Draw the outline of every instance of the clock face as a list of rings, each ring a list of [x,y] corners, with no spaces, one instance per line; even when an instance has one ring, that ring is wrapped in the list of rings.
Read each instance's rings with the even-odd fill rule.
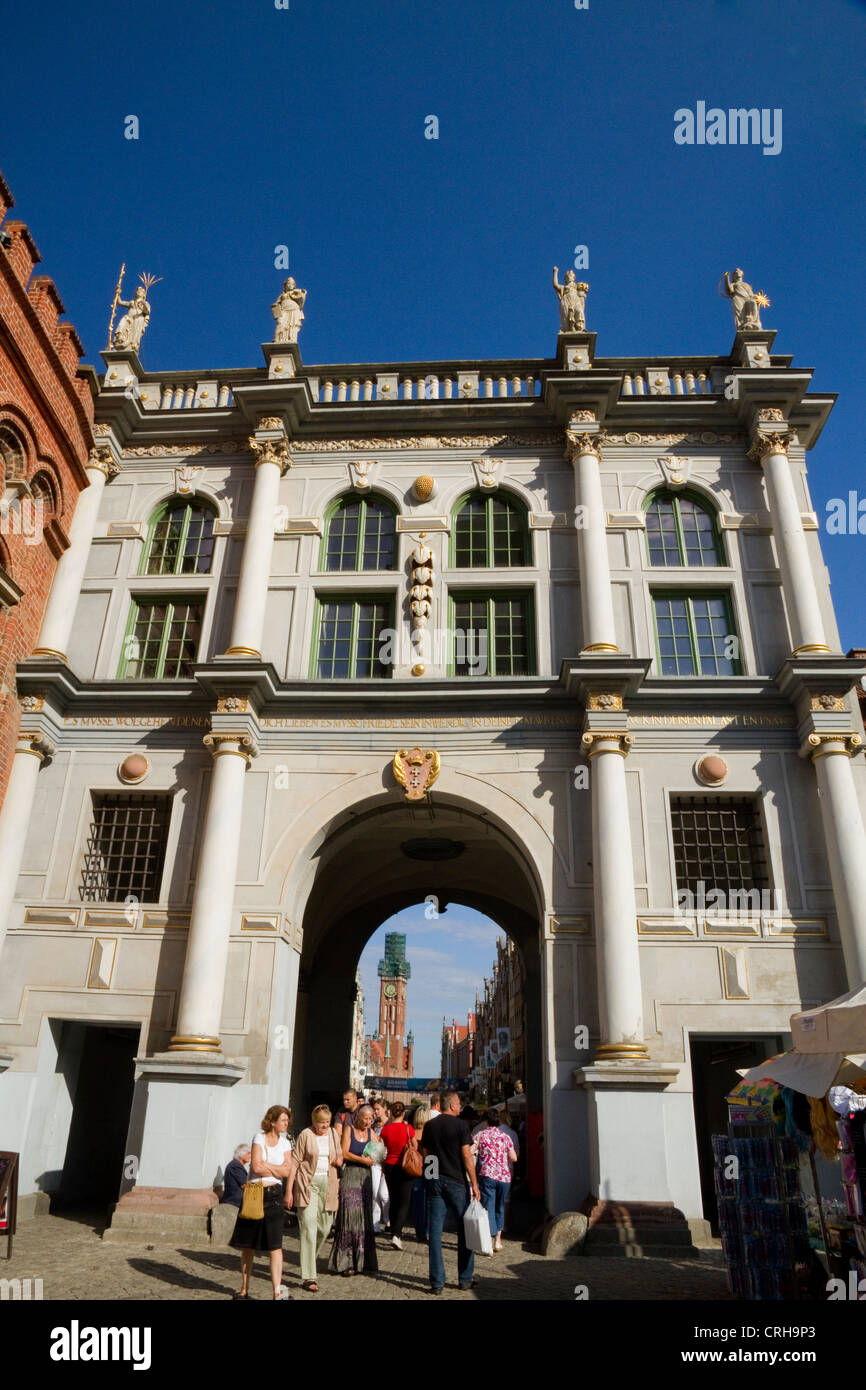
[[[392,983],[389,983],[384,986],[384,993],[386,997],[391,998],[396,997],[397,989],[396,985]]]

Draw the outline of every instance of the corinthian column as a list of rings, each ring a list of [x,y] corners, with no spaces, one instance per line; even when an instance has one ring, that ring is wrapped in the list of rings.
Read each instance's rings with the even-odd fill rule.
[[[862,745],[862,738],[858,733],[809,734],[806,747],[816,770],[823,827],[842,947],[850,989],[866,981],[866,839],[850,759]]]
[[[58,562],[42,622],[38,645],[32,655],[51,656],[67,661],[65,650],[70,634],[106,482],[119,471],[108,446],[97,446],[92,449],[85,464],[89,485],[79,494],[69,532],[70,543]]]
[[[606,531],[606,509],[604,505],[600,476],[601,441],[598,433],[579,433],[567,429],[568,451],[575,473],[575,523],[577,531],[584,652],[617,652]]]
[[[291,465],[286,439],[279,420],[268,418],[260,422],[258,431],[249,441],[256,460],[256,475],[244,547],[230,642],[226,654],[260,658],[271,564],[280,478]]]
[[[205,735],[204,742],[213,752],[214,764],[200,853],[178,1012],[177,1034],[172,1038],[168,1051],[221,1052],[219,1030],[224,992],[242,820],[244,774],[255,744],[250,733],[223,732]]]
[[[41,732],[21,732],[18,739],[5,796],[0,813],[0,939],[0,954],[2,950],[22,862],[35,794],[38,773],[41,765],[55,750],[50,740]]]
[[[782,580],[784,597],[794,644],[793,656],[811,653],[829,653],[811,560],[802,523],[800,507],[787,453],[788,437],[779,433],[758,434],[749,455],[762,463]]]
[[[633,736],[617,731],[600,730],[584,733],[581,743],[592,765],[591,776],[595,939],[600,1019],[602,1041],[597,1050],[596,1061],[635,1060],[647,1057],[643,1028],[641,981],[632,853],[625,769],[625,761]]]

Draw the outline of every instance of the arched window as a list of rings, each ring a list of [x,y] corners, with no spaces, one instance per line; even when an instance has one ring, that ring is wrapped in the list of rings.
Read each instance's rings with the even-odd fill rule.
[[[41,504],[43,521],[49,520],[59,512],[57,485],[46,470],[40,470],[30,482],[32,498]]]
[[[351,495],[341,498],[329,508],[319,568],[329,572],[391,570],[395,567],[396,518],[394,509],[388,501],[378,496],[369,497]]]
[[[161,506],[152,517],[140,573],[150,575],[205,574],[211,571],[214,543],[213,530],[215,514],[212,508],[199,500],[173,497]]]
[[[26,475],[26,452],[17,433],[8,424],[4,423],[0,425],[0,479],[8,484],[12,479],[23,479]]]
[[[455,508],[451,552],[451,564],[458,568],[478,568],[524,566],[530,563],[529,534],[525,507],[516,499],[502,493],[486,496],[479,492],[473,492],[459,502]]]
[[[651,566],[717,566],[724,563],[724,554],[715,515],[711,509],[689,493],[675,493],[665,489],[652,493],[645,507],[646,531],[649,558]]]

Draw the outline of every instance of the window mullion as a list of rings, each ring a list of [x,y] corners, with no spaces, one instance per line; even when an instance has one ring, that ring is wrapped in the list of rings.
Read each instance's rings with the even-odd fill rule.
[[[178,574],[183,572],[183,563],[185,554],[185,550],[189,532],[190,521],[192,513],[192,507],[187,505],[184,509],[179,540],[179,546],[174,568],[173,573]]]
[[[167,649],[174,613],[174,600],[166,603],[166,613],[163,624],[163,630],[160,642],[155,679],[162,679],[164,675]]]
[[[678,546],[680,563],[684,567],[688,564],[687,557],[687,551],[685,541],[685,537],[681,514],[679,498],[675,496],[672,499]]]
[[[696,675],[702,675],[702,671],[696,626],[695,621],[692,595],[686,595],[686,611],[689,628],[690,644],[692,649],[694,669]]]

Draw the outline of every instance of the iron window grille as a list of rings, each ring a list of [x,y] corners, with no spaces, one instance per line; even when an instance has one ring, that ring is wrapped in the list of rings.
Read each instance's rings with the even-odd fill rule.
[[[141,598],[133,600],[127,630],[124,638],[118,677],[130,679],[182,679],[192,676],[197,658],[204,603],[203,598],[175,598],[150,601]]]
[[[495,594],[461,593],[449,595],[452,642],[450,674],[454,676],[518,676],[534,674],[534,633],[532,597],[530,593],[500,592]]]
[[[395,566],[396,532],[396,521],[393,509],[387,502],[378,498],[341,498],[335,505],[328,520],[320,558],[320,570],[331,572],[392,570]]]
[[[387,634],[393,631],[393,601],[386,596],[323,596],[317,603],[316,634],[311,676],[320,679],[361,679],[391,676],[391,670],[385,649]]]
[[[525,510],[519,502],[504,495],[489,496],[473,493],[459,503],[455,511],[450,564],[458,568],[478,568],[524,566],[530,563],[529,535]]]
[[[702,884],[706,896],[716,889],[727,895],[734,891],[767,890],[769,885],[759,807],[755,799],[747,797],[672,796],[670,805],[677,889],[700,898]]]
[[[165,856],[170,810],[170,798],[166,796],[97,793],[93,792],[93,816],[85,849],[80,896],[82,900],[96,902],[123,902],[130,895],[140,901],[158,901]]]
[[[724,563],[721,539],[714,513],[695,498],[687,494],[675,494],[668,491],[659,491],[652,495],[645,509],[646,535],[649,559],[652,566],[717,566]]]
[[[739,644],[734,628],[730,596],[722,592],[696,592],[691,594],[677,593],[656,593],[652,594],[654,614],[657,655],[661,675],[692,675],[727,676],[741,674],[741,665],[738,654]]]
[[[152,519],[140,573],[150,575],[202,574],[211,573],[214,547],[214,512],[201,502],[172,498],[156,511]]]

